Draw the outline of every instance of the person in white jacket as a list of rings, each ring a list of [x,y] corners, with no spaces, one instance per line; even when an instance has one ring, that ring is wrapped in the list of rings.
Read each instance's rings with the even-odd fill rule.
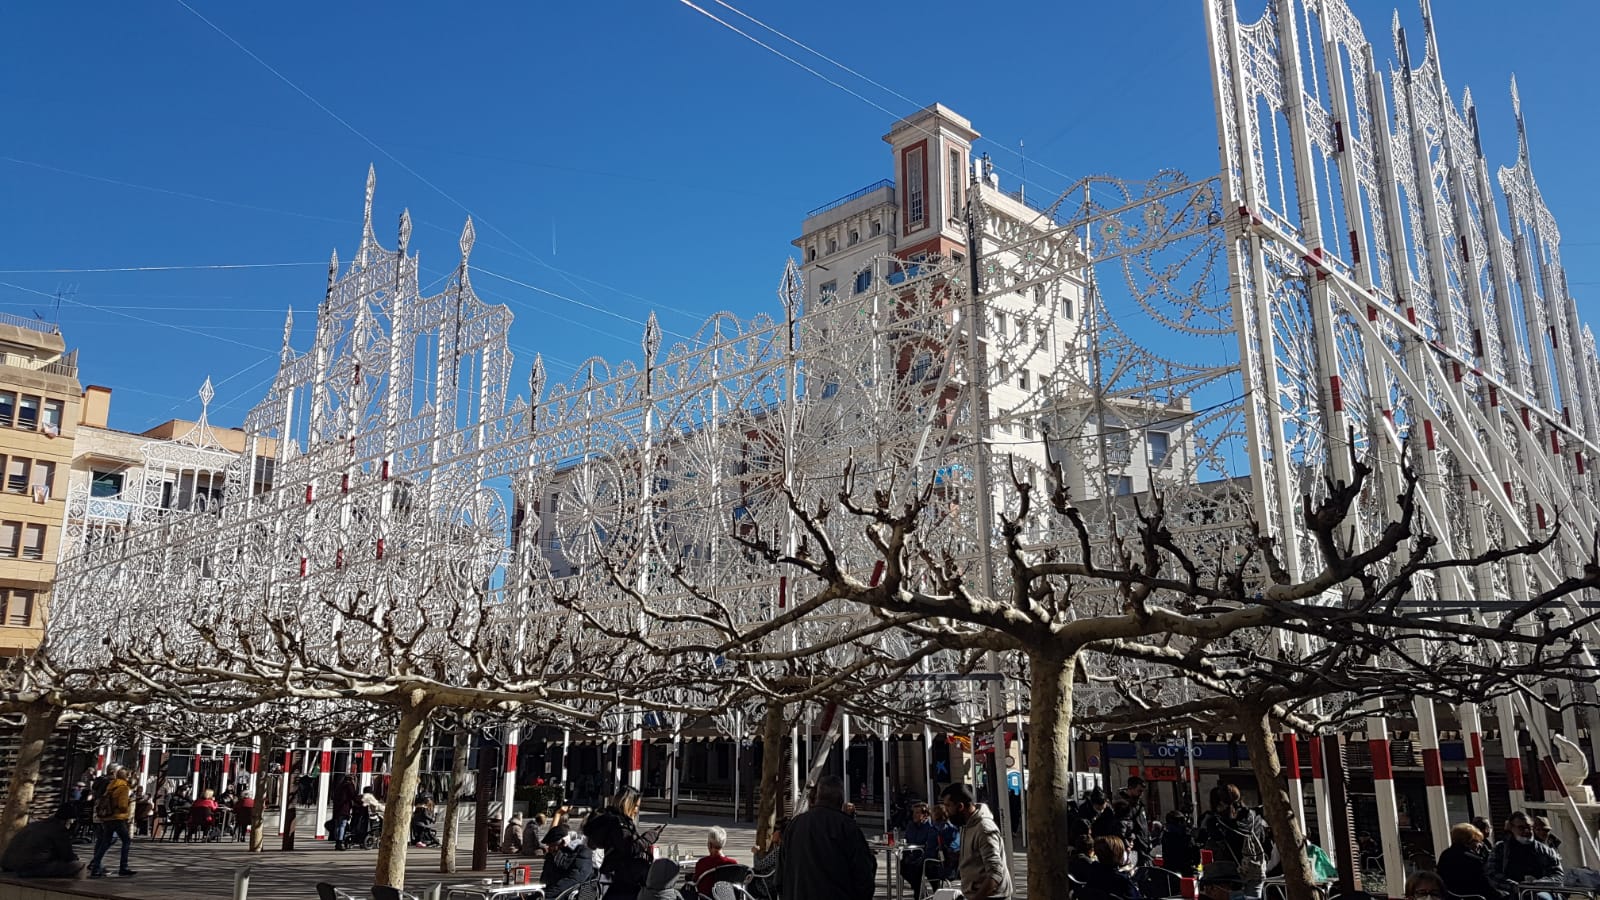
[[[968,900],[992,900],[1011,897],[1013,884],[1000,832],[992,814],[986,805],[976,802],[971,788],[963,784],[951,784],[941,794],[942,804],[951,822],[961,828],[961,845],[958,865],[962,894]]]

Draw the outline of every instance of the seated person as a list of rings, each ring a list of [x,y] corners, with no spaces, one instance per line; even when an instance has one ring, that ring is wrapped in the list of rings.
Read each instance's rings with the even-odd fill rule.
[[[682,869],[675,860],[668,858],[658,858],[652,861],[647,872],[644,885],[637,891],[636,900],[682,900],[682,896],[673,886],[679,879]]]
[[[78,859],[72,847],[73,807],[69,804],[60,808],[54,816],[29,823],[13,835],[0,858],[0,870],[24,878],[83,878],[86,874],[86,863]]]
[[[777,900],[776,877],[782,854],[782,835],[788,823],[789,818],[780,818],[776,824],[771,834],[767,851],[763,853],[757,852],[752,870],[753,877],[746,885],[747,891],[758,900]]]
[[[1559,852],[1562,844],[1561,840],[1551,831],[1548,820],[1543,816],[1535,816],[1532,820],[1535,840],[1546,845]]]
[[[240,795],[234,804],[234,829],[237,836],[240,840],[245,839],[254,823],[255,800],[248,791],[242,791]]]
[[[1435,872],[1417,871],[1407,879],[1405,886],[1405,900],[1446,900],[1447,891],[1443,880]]]
[[[595,877],[595,868],[593,852],[580,832],[569,829],[567,825],[556,825],[547,832],[542,840],[542,846],[545,859],[539,880],[545,885],[545,895],[550,898],[557,898],[573,887]],[[677,873],[674,864],[674,879]]]
[[[1490,856],[1489,869],[1490,877],[1502,885],[1502,891],[1515,893],[1515,885],[1529,881],[1561,878],[1563,874],[1561,858],[1554,849],[1535,840],[1531,821],[1527,813],[1519,811],[1512,814],[1505,826],[1507,837],[1496,846]]]
[[[1509,900],[1489,878],[1485,864],[1485,854],[1482,848],[1485,837],[1475,825],[1463,823],[1455,826],[1450,830],[1451,844],[1437,859],[1437,872],[1448,893],[1459,896],[1479,896],[1487,900]]]
[[[214,797],[214,792],[210,789],[205,789],[201,798],[195,801],[189,809],[189,820],[188,825],[191,839],[198,837],[204,839],[209,828],[213,826],[217,820],[219,807]]]
[[[949,821],[949,817],[942,804],[936,804],[931,807],[931,821],[939,836],[939,852],[943,862],[940,880],[955,880],[957,876],[957,869],[960,847],[960,829]]]
[[[1119,836],[1104,835],[1095,838],[1093,844],[1095,859],[1087,871],[1081,896],[1098,900],[1114,897],[1135,900],[1140,897],[1137,888],[1123,868],[1127,853],[1127,846]]]
[[[904,828],[904,840],[906,847],[901,853],[900,873],[903,879],[911,885],[914,895],[918,895],[927,861],[934,861],[942,873],[941,830],[933,823],[929,804],[922,802],[913,805],[911,812],[912,821]]]
[[[737,865],[737,861],[722,852],[727,839],[726,830],[719,826],[713,826],[707,830],[707,842],[708,854],[697,861],[694,872],[695,886],[699,893],[706,896],[712,896],[712,885],[716,882],[715,870],[721,866]]]
[[[1092,838],[1085,833],[1080,832],[1071,836],[1072,850],[1072,855],[1068,865],[1068,876],[1080,883],[1086,883],[1090,876],[1090,871],[1094,863],[1094,843]]]
[[[426,800],[420,795],[413,810],[411,825],[411,842],[419,846],[426,846],[437,841],[434,823],[431,800]]]

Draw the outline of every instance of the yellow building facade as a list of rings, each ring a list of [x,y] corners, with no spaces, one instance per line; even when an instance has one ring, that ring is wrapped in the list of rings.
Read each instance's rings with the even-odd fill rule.
[[[64,518],[66,489],[74,453],[74,440],[79,423],[82,390],[77,376],[76,351],[67,351],[64,338],[53,324],[0,313],[0,655],[14,655],[37,646],[42,639]]]

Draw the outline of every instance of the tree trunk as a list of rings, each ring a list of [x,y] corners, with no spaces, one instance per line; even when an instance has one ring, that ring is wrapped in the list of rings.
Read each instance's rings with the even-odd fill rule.
[[[1068,897],[1068,864],[1072,857],[1068,826],[1071,812],[1069,732],[1072,720],[1072,694],[1077,655],[1059,656],[1030,654],[1030,698],[1027,832],[1028,878],[1026,896],[1033,900]]]
[[[781,799],[784,762],[783,743],[787,723],[783,704],[769,703],[763,719],[762,742],[762,767],[756,795],[760,798],[756,816],[757,829],[754,846],[759,851],[766,851],[778,819]]]
[[[1303,828],[1294,815],[1288,791],[1283,776],[1269,712],[1260,708],[1243,707],[1238,717],[1244,728],[1252,768],[1260,788],[1265,816],[1280,857],[1286,884],[1287,900],[1313,900],[1314,894],[1310,868],[1306,853]]]
[[[14,834],[27,824],[49,737],[53,732],[62,713],[59,707],[42,703],[29,706],[20,736],[15,769],[11,775],[6,803],[0,817],[0,849],[4,848]]]
[[[413,803],[418,789],[422,749],[427,722],[433,708],[424,698],[415,697],[402,704],[397,728],[391,767],[391,784],[389,802],[386,807],[385,826],[381,837],[374,884],[399,888],[404,886],[405,867],[412,817]]]
[[[446,802],[445,815],[441,837],[441,852],[440,873],[453,873],[457,871],[456,859],[458,842],[460,801],[462,796],[461,786],[466,778],[470,752],[470,734],[463,725],[459,728],[454,737],[450,794]]]

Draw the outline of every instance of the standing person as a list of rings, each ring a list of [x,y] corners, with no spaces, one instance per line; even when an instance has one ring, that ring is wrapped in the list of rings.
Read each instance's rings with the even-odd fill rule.
[[[8,872],[20,878],[84,878],[85,864],[78,859],[73,848],[72,834],[76,804],[68,801],[52,817],[31,822],[13,835],[0,858],[0,871]]]
[[[1177,874],[1181,877],[1192,876],[1199,861],[1199,855],[1195,844],[1193,831],[1187,815],[1176,809],[1168,813],[1161,840],[1164,868]]]
[[[1146,862],[1151,854],[1150,826],[1147,808],[1144,798],[1147,783],[1139,776],[1131,776],[1127,781],[1126,787],[1119,792],[1118,799],[1128,804],[1127,818],[1131,825],[1132,849],[1139,855],[1141,863]]]
[[[113,840],[121,840],[119,876],[131,876],[137,874],[129,866],[129,855],[131,848],[131,837],[129,831],[129,821],[132,816],[131,788],[128,769],[119,767],[95,803],[95,817],[100,829],[95,850],[88,868],[91,877],[102,877],[106,874],[103,865],[103,859]]]
[[[975,802],[973,791],[965,784],[951,784],[942,792],[941,799],[951,822],[961,828],[958,866],[962,895],[969,900],[986,900],[990,898],[1009,898],[1013,890],[1012,881],[1001,835],[992,814],[986,805]]]
[[[336,850],[345,850],[347,846],[347,834],[354,809],[358,801],[358,794],[355,779],[346,773],[335,788],[332,804],[333,826]]]
[[[783,838],[784,849],[779,866],[780,896],[794,900],[871,900],[874,894],[877,863],[859,826],[845,811],[844,786],[840,777],[827,775],[817,781],[811,809],[791,820]]]
[[[583,835],[591,846],[605,853],[599,872],[611,878],[604,900],[633,900],[644,885],[650,868],[651,856],[650,850],[654,835],[647,837],[638,831],[636,820],[641,800],[641,792],[631,787],[622,787],[613,798],[611,805],[598,814],[590,817],[584,822]]]
[[[511,855],[521,854],[523,848],[525,827],[523,816],[520,812],[514,812],[505,827],[504,833],[500,843],[502,851]]]
[[[1124,869],[1123,862],[1128,850],[1121,838],[1114,836],[1102,836],[1094,838],[1093,849],[1094,861],[1087,868],[1084,888],[1088,895],[1108,898],[1115,897],[1138,900],[1140,894],[1136,886]]]
[[[1239,789],[1233,785],[1219,785],[1212,789],[1210,796],[1211,809],[1202,820],[1199,827],[1200,847],[1211,850],[1215,861],[1233,864],[1247,896],[1259,896],[1265,876],[1269,840],[1265,821],[1242,803]]]
[[[137,789],[134,796],[134,816],[137,834],[141,836],[148,836],[150,832],[150,823],[154,805],[143,789]]]

